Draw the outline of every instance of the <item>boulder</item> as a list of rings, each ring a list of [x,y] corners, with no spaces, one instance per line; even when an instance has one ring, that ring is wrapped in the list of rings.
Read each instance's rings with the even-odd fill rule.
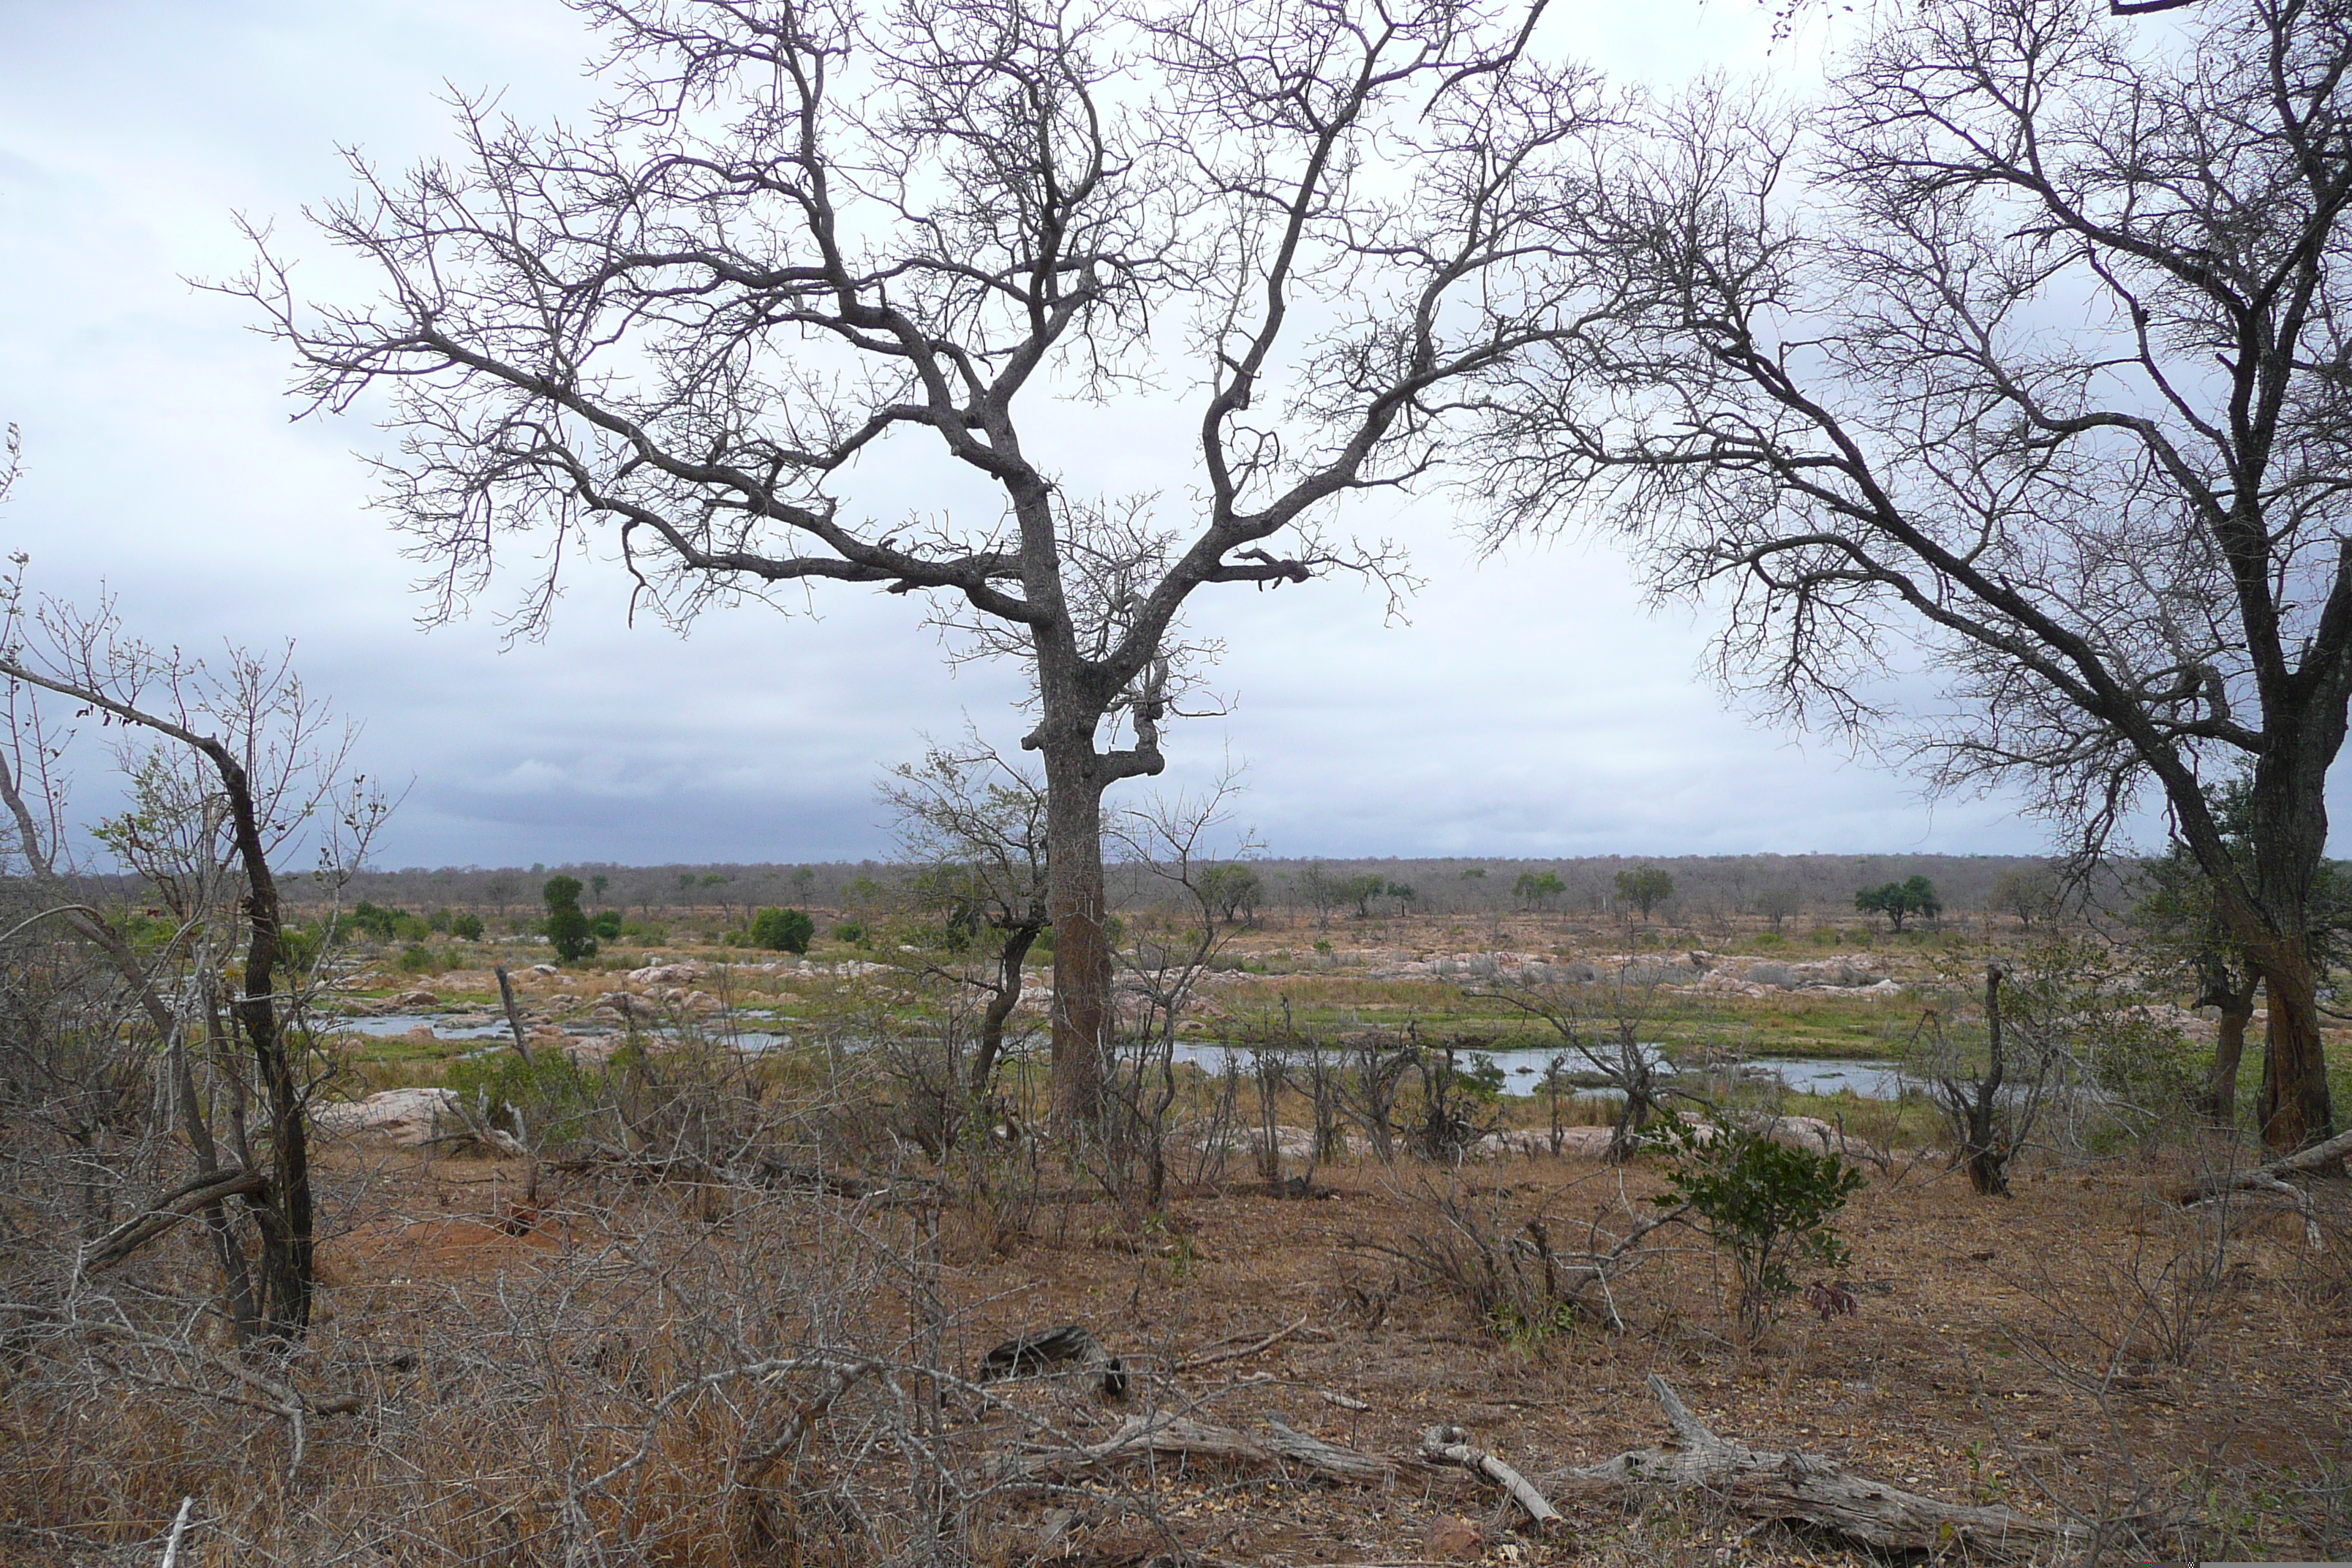
[[[439,1005],[439,999],[436,994],[428,990],[420,989],[399,994],[391,999],[394,1009],[404,1010],[436,1006]]]
[[[406,1088],[378,1092],[355,1102],[321,1102],[310,1107],[309,1121],[313,1132],[325,1137],[367,1135],[381,1136],[398,1145],[415,1146],[463,1126],[455,1092],[442,1088]]]
[[[1821,1119],[1800,1116],[1775,1117],[1766,1129],[1767,1135],[1775,1142],[1821,1154],[1841,1154],[1852,1159],[1884,1161],[1885,1153],[1864,1140],[1841,1132],[1836,1126]]]
[[[698,963],[688,961],[644,967],[628,973],[627,978],[633,983],[643,985],[666,987],[688,985],[703,977],[707,967]]]

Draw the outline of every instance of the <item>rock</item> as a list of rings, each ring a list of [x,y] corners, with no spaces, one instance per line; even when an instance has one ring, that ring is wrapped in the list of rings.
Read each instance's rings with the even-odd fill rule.
[[[415,990],[394,996],[392,1000],[393,1007],[402,1010],[436,1006],[440,1004],[436,994],[427,990]]]
[[[1423,1536],[1423,1554],[1425,1559],[1446,1562],[1475,1562],[1484,1553],[1485,1535],[1479,1526],[1469,1520],[1452,1515],[1439,1515]]]
[[[356,1102],[326,1102],[311,1105],[308,1117],[312,1131],[323,1136],[379,1135],[404,1146],[417,1146],[462,1125],[454,1091],[438,1088],[406,1088],[378,1092]]]
[[[659,1008],[654,1001],[625,992],[612,992],[600,996],[594,1005],[594,1010],[613,1012],[625,1020],[649,1021],[658,1016]]]
[[[544,977],[551,977],[559,975],[561,972],[557,965],[543,963],[530,966],[529,973],[534,975]]]
[[[1842,1133],[1833,1124],[1816,1118],[1798,1116],[1776,1117],[1767,1128],[1767,1136],[1776,1142],[1820,1154],[1838,1153],[1853,1159],[1885,1160],[1885,1153],[1861,1138]]]
[[[688,961],[644,967],[628,973],[627,978],[633,983],[643,985],[669,987],[688,985],[703,977],[707,967],[698,963]]]

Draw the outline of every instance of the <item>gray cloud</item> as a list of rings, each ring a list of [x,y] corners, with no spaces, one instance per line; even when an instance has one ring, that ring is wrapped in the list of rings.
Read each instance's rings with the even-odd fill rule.
[[[969,666],[951,677],[911,605],[851,590],[818,594],[815,618],[749,606],[708,616],[688,638],[627,616],[623,580],[604,562],[583,563],[546,640],[502,648],[494,611],[425,634],[418,574],[369,501],[364,421],[289,423],[284,363],[232,301],[190,289],[184,278],[231,274],[248,259],[231,215],[278,223],[314,290],[360,286],[302,237],[297,209],[345,189],[338,142],[396,166],[447,147],[443,82],[497,89],[527,120],[583,104],[585,37],[558,4],[18,4],[0,18],[0,416],[25,425],[30,462],[0,537],[33,553],[38,585],[86,600],[103,579],[145,636],[194,647],[296,638],[307,677],[365,725],[363,764],[411,790],[383,847],[389,863],[814,858],[881,850],[871,787],[878,769],[971,720],[1006,746],[1020,733],[1017,671]],[[1242,816],[1280,853],[1490,855],[1812,849],[2031,850],[2039,837],[2006,801],[1922,808],[1906,780],[1846,762],[1837,745],[1751,726],[1700,679],[1704,626],[1645,612],[1624,563],[1601,549],[1537,550],[1480,563],[1439,508],[1375,521],[1405,533],[1430,584],[1405,626],[1383,626],[1381,599],[1345,582],[1212,598],[1195,622],[1230,650],[1211,680],[1234,710],[1181,726],[1171,785],[1198,785],[1227,754],[1249,763]],[[1552,23],[1607,66],[1648,75],[1760,62],[1768,24],[1760,7],[1609,5],[1591,0]],[[1076,479],[1118,488],[1184,482],[1164,458],[1186,425],[1149,409],[1071,419],[1061,428]],[[946,505],[920,463],[873,474],[878,510]]]

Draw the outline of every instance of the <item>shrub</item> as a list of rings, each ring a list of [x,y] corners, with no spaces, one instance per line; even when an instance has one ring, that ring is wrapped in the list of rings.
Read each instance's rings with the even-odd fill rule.
[[[599,940],[609,942],[619,938],[623,934],[624,925],[623,917],[616,911],[608,910],[598,912],[590,921],[591,933]]]
[[[580,909],[578,901],[583,885],[575,878],[560,875],[547,880],[541,893],[549,911],[541,929],[549,939],[559,962],[572,963],[595,954],[597,946],[589,919]]]
[[[599,1084],[559,1050],[540,1051],[528,1065],[514,1052],[502,1050],[493,1054],[460,1059],[448,1065],[445,1081],[468,1110],[507,1131],[528,1136],[540,1146],[571,1141],[599,1099]]]
[[[805,953],[815,931],[813,920],[803,911],[792,909],[761,909],[752,919],[750,933],[753,945],[772,951]]]
[[[451,916],[448,926],[449,933],[462,940],[478,942],[485,933],[485,923],[479,915],[470,912],[457,912]]]
[[[853,945],[860,945],[866,940],[867,932],[862,922],[853,919],[847,919],[835,923],[828,933],[833,939]]]
[[[1670,1119],[1660,1132],[1674,1159],[1665,1177],[1670,1190],[1653,1200],[1664,1206],[1687,1205],[1702,1230],[1732,1257],[1741,1283],[1740,1316],[1751,1332],[1769,1326],[1780,1302],[1797,1289],[1790,1265],[1801,1256],[1834,1268],[1846,1261],[1848,1253],[1830,1222],[1864,1182],[1861,1172],[1835,1154],[1820,1154],[1776,1143],[1759,1128],[1716,1128],[1709,1133],[1678,1119]]]
[[[405,946],[398,957],[397,965],[402,972],[409,973],[422,973],[434,972],[437,968],[435,953],[422,942],[413,942]]]
[[[361,900],[354,906],[348,918],[351,926],[380,942],[394,941],[395,923],[405,917],[399,910],[378,906],[367,900]]]

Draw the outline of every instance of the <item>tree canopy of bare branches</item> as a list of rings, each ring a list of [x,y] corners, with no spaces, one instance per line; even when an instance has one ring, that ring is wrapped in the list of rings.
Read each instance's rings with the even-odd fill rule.
[[[365,779],[345,773],[350,735],[304,688],[288,661],[232,649],[211,663],[143,644],[123,627],[108,603],[92,611],[27,595],[21,554],[0,591],[0,864],[23,875],[57,922],[111,970],[124,999],[124,1023],[106,1027],[112,1071],[130,1088],[117,1141],[149,1147],[122,1166],[95,1148],[83,1162],[109,1174],[72,1268],[75,1289],[192,1217],[202,1216],[222,1276],[223,1313],[237,1343],[289,1346],[310,1325],[316,1231],[306,1115],[314,1076],[299,1016],[312,980],[289,949],[275,861],[294,846],[318,851],[321,873],[342,878],[354,868],[385,806]],[[122,731],[116,757],[128,785],[126,810],[97,825],[76,821],[68,794],[74,731],[88,719]],[[87,891],[76,841],[85,834],[155,902],[163,940],[133,941],[135,911]],[[116,1221],[112,1188],[147,1178],[160,1189]],[[57,1041],[29,1031],[12,1052],[31,1058],[62,1049]],[[174,1169],[183,1138],[189,1169]]]
[[[1204,584],[1284,585],[1349,569],[1399,584],[1400,557],[1335,534],[1341,500],[1366,489],[1412,489],[1459,454],[1460,392],[1561,328],[1572,301],[1541,265],[1559,184],[1549,174],[1597,110],[1593,79],[1526,54],[1524,19],[1450,0],[1384,7],[1338,0],[1097,9],[1025,0],[925,0],[865,11],[829,0],[580,0],[605,41],[603,106],[584,126],[529,129],[461,104],[463,155],[394,178],[357,163],[358,193],[314,215],[329,238],[373,269],[373,301],[306,307],[270,250],[239,285],[297,357],[307,406],[340,411],[375,393],[399,446],[382,464],[388,500],[453,611],[531,533],[541,553],[520,624],[536,627],[574,558],[599,550],[634,575],[637,605],[680,623],[711,604],[828,580],[924,596],[966,652],[1013,654],[1029,664],[1051,815],[1057,1105],[1071,1114],[1098,1100],[1111,965],[1103,934],[1099,804],[1108,786],[1162,770],[1161,732],[1207,650],[1181,630],[1187,600]],[[1064,480],[1072,428],[1053,402],[1133,404],[1194,434],[1173,496],[1093,497]],[[937,503],[914,519],[864,516],[857,480],[907,463],[940,476]]]
[[[2152,782],[2270,996],[2263,1133],[2282,1149],[2327,1136],[2332,1121],[2305,924],[2327,834],[2323,789],[2352,700],[2352,406],[2344,398],[2352,184],[2352,30],[2339,8],[2274,0],[2198,11],[2171,31],[2132,26],[2062,0],[1968,0],[1904,12],[1834,70],[1827,102],[1802,115],[1710,84],[1660,108],[1603,155],[1590,199],[1562,205],[1591,285],[1616,306],[1490,415],[1513,527],[1611,517],[1642,540],[1660,587],[1721,602],[1725,670],[1784,708],[1904,737],[1942,787],[2026,781],[2044,808],[2096,844]],[[2201,785],[2250,770],[2250,855],[2233,856]],[[1883,675],[1937,678],[1941,700],[1912,704]]]

